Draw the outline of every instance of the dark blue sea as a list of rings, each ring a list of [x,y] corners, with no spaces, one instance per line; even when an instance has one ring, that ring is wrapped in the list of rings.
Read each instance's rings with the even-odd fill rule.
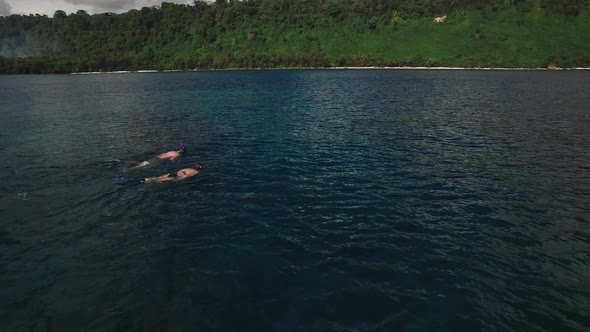
[[[286,70],[82,75],[0,76],[0,331],[9,331],[470,331],[587,331],[590,326],[590,72],[403,71],[391,70]],[[206,169],[187,181],[158,184],[117,184],[113,178],[157,176],[189,166],[200,161]],[[127,170],[127,161],[153,160],[156,154],[177,148],[182,141],[190,152],[180,160],[155,162],[143,169]]]

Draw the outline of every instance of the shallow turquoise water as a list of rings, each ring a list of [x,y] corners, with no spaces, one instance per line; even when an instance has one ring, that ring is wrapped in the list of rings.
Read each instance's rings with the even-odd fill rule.
[[[582,331],[590,325],[590,72],[365,71],[262,71],[42,76],[0,76],[0,282],[0,325],[3,331],[473,331],[481,330]],[[113,176],[156,176],[200,161],[206,169],[194,179],[174,184],[118,186]],[[111,159],[143,160],[176,147],[180,141],[187,145],[191,154],[176,162],[161,162],[143,170],[129,171]]]

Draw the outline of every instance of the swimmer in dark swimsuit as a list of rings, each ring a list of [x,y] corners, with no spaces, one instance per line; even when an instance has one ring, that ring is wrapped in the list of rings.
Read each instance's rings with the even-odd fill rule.
[[[177,172],[173,172],[157,177],[144,178],[141,182],[148,183],[159,183],[171,181],[177,181],[184,180],[198,174],[200,170],[204,168],[202,164],[198,163],[193,166],[194,167],[186,168],[182,169]]]

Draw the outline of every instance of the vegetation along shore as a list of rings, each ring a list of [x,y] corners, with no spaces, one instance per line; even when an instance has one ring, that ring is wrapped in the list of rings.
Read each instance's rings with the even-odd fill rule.
[[[82,10],[69,14],[59,10],[51,17],[40,15],[13,15],[0,18],[0,73],[53,73],[164,70],[279,68],[384,67],[539,68],[575,68],[590,67],[590,0],[352,0],[254,0],[232,1],[218,0],[214,2],[196,1],[190,6],[167,3],[119,14],[107,13],[91,15]]]

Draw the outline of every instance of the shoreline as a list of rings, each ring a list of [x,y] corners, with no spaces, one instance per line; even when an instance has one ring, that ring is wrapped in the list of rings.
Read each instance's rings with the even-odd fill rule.
[[[255,71],[268,70],[437,70],[460,71],[547,71],[590,71],[590,67],[555,68],[550,68],[534,67],[530,68],[526,67],[463,67],[433,67],[419,66],[415,67],[403,66],[398,67],[376,66],[361,66],[357,67],[290,67],[268,68],[235,68],[213,69],[197,69],[175,70],[153,70],[121,71],[109,71],[79,72],[68,73],[74,75],[112,74],[143,73],[159,73],[182,72],[195,72],[218,71],[244,71],[251,70]]]

